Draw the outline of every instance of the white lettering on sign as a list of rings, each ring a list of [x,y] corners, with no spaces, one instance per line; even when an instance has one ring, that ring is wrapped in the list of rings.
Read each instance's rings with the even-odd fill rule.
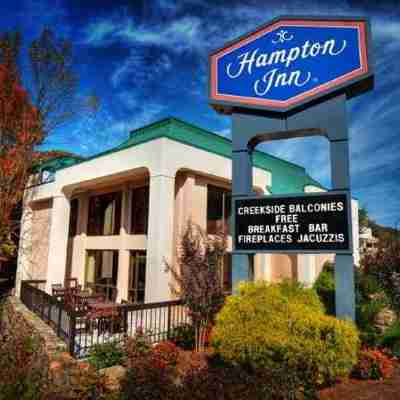
[[[339,212],[344,210],[344,203],[340,201],[336,202],[320,203],[311,203],[306,205],[304,204],[289,204],[288,209],[290,213],[302,213],[325,212],[334,212],[339,211]]]
[[[317,234],[312,233],[310,234],[300,234],[300,237],[298,241],[300,243],[343,243],[345,239],[344,234],[340,233],[336,234],[331,233]]]
[[[307,72],[304,76],[301,75],[301,71],[299,70],[288,73],[283,72],[279,73],[277,68],[275,68],[266,73],[261,80],[256,80],[254,84],[254,90],[257,95],[262,96],[268,93],[273,85],[274,87],[285,86],[290,86],[294,85],[298,87],[302,87],[310,81],[311,77],[311,73]]]
[[[320,224],[309,224],[309,232],[328,232],[328,224],[324,223]]]
[[[259,215],[280,214],[284,214],[288,212],[293,215],[301,213],[329,212],[344,211],[344,203],[341,201],[332,201],[330,202],[317,203],[301,204],[289,204],[287,208],[285,204],[279,205],[255,206],[245,206],[239,207],[237,211],[238,215]],[[298,222],[297,221],[286,220],[286,222]],[[281,222],[285,222],[282,219]],[[278,218],[276,221],[279,222]]]
[[[343,53],[347,46],[347,41],[343,40],[338,44],[335,39],[330,39],[323,42],[316,42],[312,43],[308,40],[301,46],[291,47],[293,48],[276,50],[269,53],[260,53],[259,48],[238,55],[236,61],[229,63],[226,67],[227,76],[231,79],[235,79],[240,77],[244,73],[251,75],[254,69],[262,68],[266,68],[270,66],[276,66],[276,68],[268,69],[261,79],[256,80],[253,87],[255,94],[259,96],[264,96],[274,87],[292,86],[301,87],[307,84],[313,78],[310,71],[295,70],[289,72],[281,69],[288,68],[299,59],[313,58],[319,56],[330,56],[335,57]]]
[[[263,243],[292,243],[293,240],[291,235],[289,234],[278,234],[272,235],[238,235],[238,243],[250,243],[254,244]]]
[[[248,228],[248,232],[249,234],[256,233],[298,233],[300,225],[298,224],[291,224],[289,225],[249,225]]]
[[[246,207],[246,206],[238,208],[238,214],[241,215],[262,215],[286,213],[286,206],[284,205],[274,205],[272,206],[254,206]]]

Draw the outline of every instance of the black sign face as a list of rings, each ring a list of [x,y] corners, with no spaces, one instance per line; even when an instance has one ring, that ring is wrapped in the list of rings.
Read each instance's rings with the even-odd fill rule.
[[[291,252],[307,252],[320,253],[347,252],[351,251],[350,227],[349,222],[351,217],[349,197],[346,192],[327,193],[309,194],[278,197],[272,196],[239,198],[235,200],[234,210],[235,224],[234,245],[235,251],[252,252],[268,252],[272,251]]]

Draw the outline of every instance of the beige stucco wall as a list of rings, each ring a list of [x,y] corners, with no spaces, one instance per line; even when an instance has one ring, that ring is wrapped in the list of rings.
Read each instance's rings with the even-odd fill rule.
[[[284,279],[297,279],[297,255],[279,254],[271,254],[271,265],[270,280],[273,282],[278,282]]]
[[[34,203],[32,206],[32,250],[31,267],[32,279],[46,279],[48,266],[49,240],[51,221],[51,216],[52,200],[45,200],[43,201]]]
[[[49,239],[50,235],[51,219],[52,203],[51,199],[31,203],[32,198],[31,194],[25,193],[24,200],[24,204],[21,222],[20,244],[18,254],[18,262],[16,278],[16,293],[19,294],[20,288],[20,282],[23,280],[43,280],[47,279],[48,265]]]

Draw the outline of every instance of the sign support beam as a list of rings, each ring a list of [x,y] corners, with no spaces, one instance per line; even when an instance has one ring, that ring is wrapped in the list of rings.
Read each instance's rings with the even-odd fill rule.
[[[232,116],[232,203],[235,197],[254,195],[253,188],[253,182],[252,159],[253,147],[248,144],[257,132],[272,131],[279,131],[284,129],[284,125],[282,120],[265,118],[264,116],[255,117],[254,113],[234,112]],[[252,276],[251,266],[253,265],[252,259],[254,255],[238,254],[232,253],[232,286],[235,290],[239,282],[249,280]],[[231,223],[231,229],[233,229],[233,223]]]
[[[340,101],[336,102],[336,105],[334,114],[337,118],[337,123],[332,125],[328,130],[328,138],[330,142],[331,174],[332,190],[344,190],[348,191],[351,197],[350,171],[349,160],[350,160],[349,147],[349,141],[347,124],[345,96],[341,96]],[[336,317],[343,319],[349,318],[355,322],[355,293],[354,270],[354,263],[353,254],[336,254],[335,259],[335,299]],[[349,233],[352,235],[352,228]],[[352,222],[349,226],[352,227]]]
[[[347,191],[351,197],[350,188],[349,155],[348,134],[346,116],[346,96],[343,94],[307,109],[300,113],[279,118],[269,118],[261,113],[257,114],[240,110],[232,113],[232,142],[233,148],[232,163],[232,198],[254,195],[252,184],[253,180],[252,171],[252,154],[255,146],[260,143],[282,138],[281,132],[285,131],[284,139],[297,137],[317,135],[325,136],[330,141],[330,149],[332,184],[332,190]],[[353,255],[349,254],[337,254],[335,259],[336,303],[336,316],[343,319],[347,318],[355,320],[354,276]],[[248,255],[233,252],[232,261],[232,283],[234,288],[240,280],[248,280],[251,274],[250,269],[251,261]],[[351,222],[349,235],[352,236]]]

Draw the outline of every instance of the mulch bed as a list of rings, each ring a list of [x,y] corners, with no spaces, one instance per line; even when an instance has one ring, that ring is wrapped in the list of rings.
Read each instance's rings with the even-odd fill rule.
[[[320,392],[320,400],[400,400],[400,367],[397,367],[392,377],[388,379],[380,381],[351,379],[341,382],[330,388],[325,389]]]

